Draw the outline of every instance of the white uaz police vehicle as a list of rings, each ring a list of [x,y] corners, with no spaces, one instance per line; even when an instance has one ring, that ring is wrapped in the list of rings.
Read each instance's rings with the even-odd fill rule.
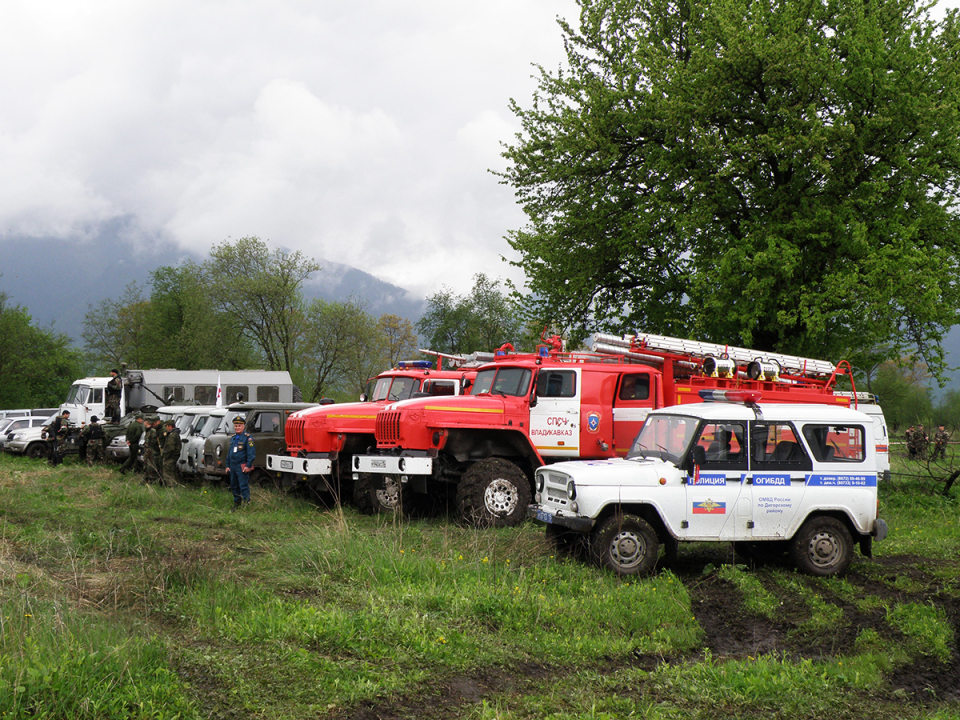
[[[530,506],[528,515],[547,524],[547,534],[557,540],[586,537],[589,554],[597,564],[622,575],[645,573],[655,568],[661,544],[674,549],[679,541],[732,541],[739,553],[753,560],[788,552],[801,571],[821,576],[843,573],[851,563],[855,544],[869,558],[873,540],[881,540],[887,535],[887,524],[878,517],[878,466],[870,416],[850,409],[818,404],[755,404],[756,393],[727,393],[725,397],[746,403],[716,402],[675,406],[650,413],[626,458],[558,463],[537,469],[535,503]]]

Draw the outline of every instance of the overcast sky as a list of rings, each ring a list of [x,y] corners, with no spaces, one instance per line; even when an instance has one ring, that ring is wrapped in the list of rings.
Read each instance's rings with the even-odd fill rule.
[[[534,87],[532,62],[556,68],[564,56],[557,16],[576,18],[574,0],[353,0],[281,0],[132,2],[128,0],[7,0],[0,25],[0,95],[0,239],[28,236],[96,243],[104,227],[122,227],[130,244],[167,240],[198,254],[225,239],[256,235],[279,247],[358,267],[423,297],[445,284],[463,293],[476,272],[521,280],[522,276],[499,258],[510,253],[503,235],[525,221],[511,194],[487,169],[503,167],[500,145],[520,129],[507,107],[511,96],[528,106]]]
[[[465,293],[475,272],[522,281],[522,275],[500,259],[511,254],[503,235],[525,223],[512,193],[487,170],[502,167],[500,142],[509,142],[520,128],[507,106],[511,96],[528,107],[535,86],[532,62],[554,69],[564,60],[557,16],[577,20],[574,0],[352,0],[133,1],[123,0],[5,0],[0,28],[0,94],[0,242],[27,236],[102,244],[107,229],[132,245],[176,246],[200,255],[224,239],[255,235],[278,247],[361,268],[422,298],[446,285]],[[8,281],[12,258],[3,260]],[[176,259],[159,257],[157,266]]]

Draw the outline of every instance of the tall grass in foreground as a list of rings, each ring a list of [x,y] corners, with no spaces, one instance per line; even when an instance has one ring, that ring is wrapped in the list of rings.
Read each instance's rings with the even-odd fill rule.
[[[257,489],[249,512],[229,513],[230,492],[215,486],[159,488],[137,484],[109,470],[63,466],[55,470],[0,456],[0,718],[348,717],[364,702],[408,707],[455,678],[494,677],[484,701],[436,710],[432,717],[510,718],[739,717],[862,717],[865,698],[884,696],[883,681],[891,669],[920,657],[943,660],[955,652],[956,640],[942,611],[918,600],[898,602],[872,594],[871,583],[916,595],[927,590],[924,577],[894,577],[880,564],[857,559],[860,578],[812,580],[782,568],[755,570],[727,564],[731,553],[711,552],[703,570],[719,565],[715,581],[731,584],[743,596],[743,613],[781,622],[781,599],[789,598],[797,631],[820,638],[847,620],[832,596],[867,611],[882,609],[890,631],[862,630],[852,654],[814,661],[777,655],[719,658],[705,651],[687,588],[697,579],[664,571],[650,578],[623,580],[579,560],[556,557],[537,524],[488,532],[462,528],[441,519],[406,521],[324,509],[291,496]],[[910,496],[901,486],[883,489],[885,515],[895,530],[874,548],[882,556],[929,549],[931,572],[941,592],[957,593],[955,554],[960,547],[960,527],[938,523],[957,507],[952,498]],[[920,707],[870,704],[873,718],[920,717]]]
[[[474,530],[435,527],[424,537],[414,529],[401,545],[398,534],[382,534],[367,527],[343,531],[325,528],[269,553],[275,568],[285,568],[285,594],[260,584],[202,584],[191,588],[178,603],[180,612],[192,619],[196,639],[212,647],[268,646],[277,665],[300,669],[285,678],[289,690],[299,686],[315,703],[355,701],[406,690],[413,684],[477,668],[525,663],[594,663],[603,658],[639,653],[662,654],[696,648],[700,637],[684,586],[670,572],[642,581],[623,582],[610,575],[599,577],[593,569],[576,562],[558,562],[541,546],[535,561],[509,551],[543,540],[523,530],[478,535]]]
[[[138,630],[124,627],[106,618],[79,612],[60,601],[50,601],[31,596],[28,588],[19,594],[11,594],[10,588],[4,588],[0,621],[0,717],[96,719],[157,718],[196,715],[196,708],[179,677],[170,667],[170,658],[165,643],[156,637],[143,636]]]

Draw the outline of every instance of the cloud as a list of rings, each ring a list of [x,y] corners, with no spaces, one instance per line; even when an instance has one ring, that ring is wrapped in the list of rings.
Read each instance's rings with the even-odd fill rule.
[[[511,192],[486,170],[502,166],[499,142],[511,140],[518,127],[506,107],[511,96],[523,101],[533,90],[531,62],[555,66],[563,50],[555,15],[573,16],[574,0],[492,0],[481,5],[435,0],[334,2],[330,0],[249,0],[241,5],[210,0],[133,3],[122,1],[14,0],[0,29],[0,63],[19,70],[0,77],[0,239],[30,235],[93,242],[94,230],[122,219],[129,243],[149,244],[157,237],[196,254],[227,238],[258,235],[276,246],[355,266],[421,294],[437,291],[443,282],[469,286],[474,272],[503,275],[504,233],[524,223]]]

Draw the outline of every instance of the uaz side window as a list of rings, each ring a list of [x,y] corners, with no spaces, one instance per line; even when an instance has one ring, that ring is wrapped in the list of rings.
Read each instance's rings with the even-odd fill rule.
[[[864,429],[859,426],[844,426],[814,425],[803,426],[803,435],[817,461],[826,463],[843,462],[847,463],[856,462],[863,462],[865,458],[864,443]]]

